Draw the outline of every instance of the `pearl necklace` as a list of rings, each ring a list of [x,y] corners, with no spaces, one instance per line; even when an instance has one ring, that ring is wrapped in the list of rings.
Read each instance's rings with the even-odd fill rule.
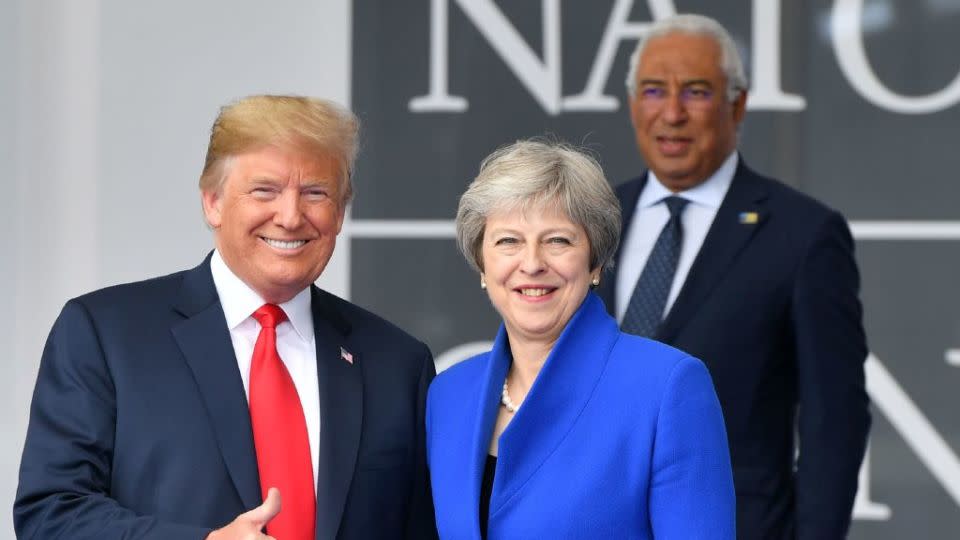
[[[505,379],[503,386],[501,397],[501,404],[505,407],[508,412],[512,414],[516,412],[519,406],[514,404],[511,399],[508,392],[508,385]]]

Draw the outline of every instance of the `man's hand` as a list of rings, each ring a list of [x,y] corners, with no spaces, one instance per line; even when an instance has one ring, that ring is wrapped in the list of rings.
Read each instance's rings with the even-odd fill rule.
[[[261,532],[271,519],[277,515],[281,508],[281,498],[278,488],[270,488],[266,500],[258,507],[238,516],[235,520],[225,527],[215,530],[208,535],[206,540],[274,540],[272,536],[265,535]]]

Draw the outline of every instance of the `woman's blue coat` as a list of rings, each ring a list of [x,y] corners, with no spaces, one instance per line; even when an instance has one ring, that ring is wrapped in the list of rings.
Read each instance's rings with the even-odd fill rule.
[[[698,359],[658,342],[621,333],[597,296],[590,292],[559,338],[524,402],[499,440],[498,457],[490,507],[488,536],[490,540],[603,538],[632,539],[735,539],[735,498],[726,437],[720,408],[708,371]],[[479,539],[479,498],[481,478],[511,354],[505,330],[501,326],[492,350],[456,365],[437,377],[429,390],[427,410],[428,457],[438,528],[442,539]]]

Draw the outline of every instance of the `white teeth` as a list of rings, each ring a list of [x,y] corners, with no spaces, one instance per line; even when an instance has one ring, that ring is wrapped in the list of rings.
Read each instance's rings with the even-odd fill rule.
[[[295,249],[302,246],[307,242],[304,240],[288,241],[278,240],[262,237],[265,242],[271,246],[280,249]]]
[[[520,290],[521,294],[526,296],[539,297],[544,295],[551,291],[547,289],[539,288],[528,288]]]

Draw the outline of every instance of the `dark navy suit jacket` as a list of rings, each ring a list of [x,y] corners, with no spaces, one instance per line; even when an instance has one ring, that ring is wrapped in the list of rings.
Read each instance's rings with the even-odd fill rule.
[[[851,235],[843,216],[811,198],[749,169],[741,160],[733,180],[676,301],[654,337],[700,358],[711,372],[725,417],[737,494],[738,537],[742,539],[792,539],[827,540],[845,538],[870,423],[863,367],[867,350],[858,295],[859,279]],[[624,218],[623,231],[628,230],[647,174],[618,187]],[[600,292],[612,314],[615,310],[616,265],[601,283]],[[795,432],[799,437],[799,459],[795,462]]]
[[[20,539],[200,539],[262,502],[247,403],[225,319],[211,275],[208,258],[197,268],[155,279],[103,289],[69,301],[53,327],[44,351],[33,400],[14,511],[15,530]],[[435,533],[425,462],[424,413],[427,388],[435,373],[428,347],[376,316],[313,286],[311,300],[315,330],[321,413],[316,539],[431,538]],[[354,355],[352,365],[341,358],[341,347]]]
[[[598,297],[590,293],[559,337],[528,395],[498,441],[498,457],[489,508],[488,539],[639,539],[730,540],[734,539],[735,501],[729,456],[719,404],[705,365],[683,352],[651,340],[621,333]],[[491,351],[458,364],[438,376],[430,388],[428,403],[428,455],[440,536],[446,540],[480,540],[479,504],[482,473],[511,356],[505,330],[502,326]]]

